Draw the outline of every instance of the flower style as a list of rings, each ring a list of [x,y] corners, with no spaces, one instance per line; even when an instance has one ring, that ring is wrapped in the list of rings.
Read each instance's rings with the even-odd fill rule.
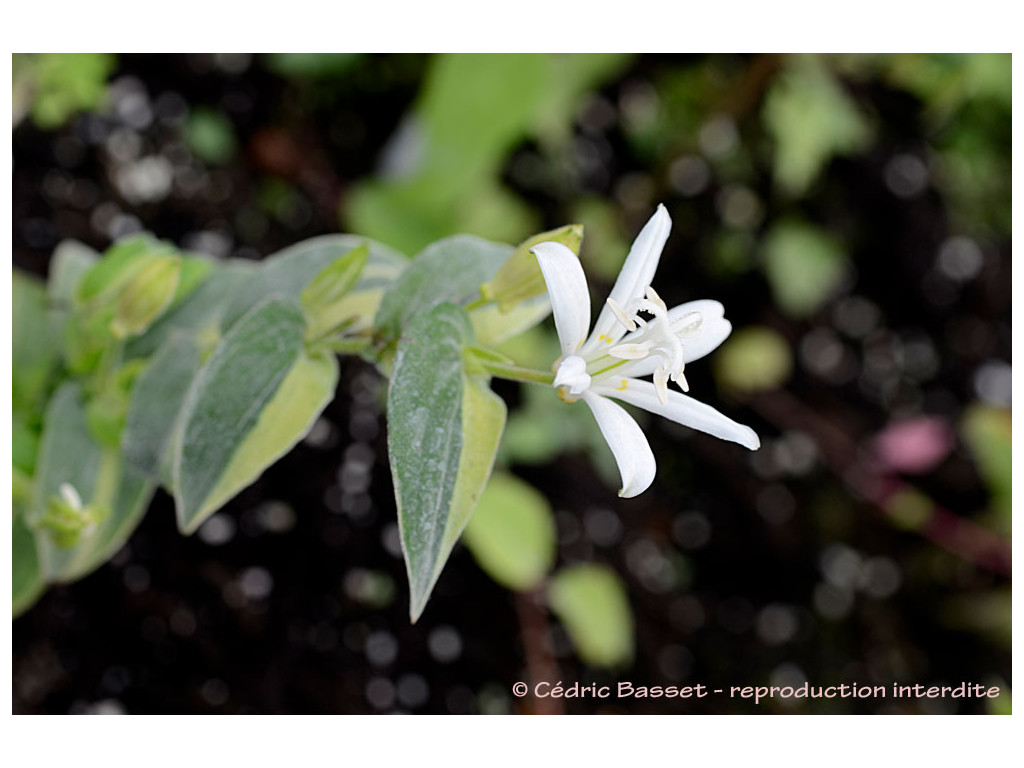
[[[732,331],[721,304],[710,300],[691,301],[669,309],[650,285],[671,227],[671,218],[661,204],[635,240],[612,290],[589,337],[590,301],[586,279],[578,257],[568,248],[556,242],[543,242],[533,248],[547,286],[562,354],[552,367],[555,373],[553,384],[565,402],[583,401],[589,406],[617,462],[622,480],[621,497],[634,497],[650,487],[656,472],[656,461],[639,424],[613,398],[629,403],[684,425],[755,450],[761,443],[751,428],[737,423],[710,407],[667,386],[671,379],[685,392],[689,389],[684,373],[685,365],[716,349]],[[653,382],[639,377],[652,376]]]

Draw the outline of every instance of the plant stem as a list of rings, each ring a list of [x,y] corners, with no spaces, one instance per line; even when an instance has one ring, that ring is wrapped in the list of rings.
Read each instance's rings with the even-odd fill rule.
[[[348,338],[342,338],[330,339],[322,342],[323,346],[338,354],[357,354],[365,350],[371,346],[371,339],[364,337],[350,337]]]
[[[561,680],[561,674],[556,660],[551,650],[551,639],[548,619],[540,589],[527,593],[515,592],[515,603],[526,659],[527,673],[531,681],[529,689],[533,691],[538,683]],[[555,715],[564,714],[563,700],[550,697],[539,698],[534,695],[522,701],[524,711],[529,714]]]
[[[552,385],[555,376],[551,373],[493,361],[480,359],[480,363],[488,372],[497,377],[509,380]]]

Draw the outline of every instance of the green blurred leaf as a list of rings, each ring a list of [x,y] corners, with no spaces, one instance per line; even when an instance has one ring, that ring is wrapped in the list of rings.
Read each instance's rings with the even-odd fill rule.
[[[764,244],[764,269],[776,303],[783,312],[792,317],[800,318],[810,316],[835,292],[847,274],[847,256],[841,243],[828,233],[811,225],[793,221],[783,221],[771,227]]]
[[[12,376],[12,405],[15,413],[20,413],[27,422],[32,422],[41,414],[52,384],[51,379],[59,362],[60,351],[59,336],[55,331],[53,317],[48,309],[46,290],[42,281],[16,270],[12,273],[12,343],[11,354]]]
[[[76,292],[76,299],[84,305],[104,304],[119,293],[127,283],[152,260],[159,257],[177,255],[177,251],[170,244],[159,241],[147,234],[141,234],[117,242],[104,253],[101,259],[90,268],[79,281]]]
[[[46,530],[39,530],[36,535],[42,570],[48,581],[71,581],[83,576],[107,560],[123,545],[142,517],[156,487],[123,464],[116,451],[103,449],[92,437],[87,425],[85,405],[80,384],[66,381],[54,394],[47,411],[39,458],[32,507],[27,519],[31,527],[40,524],[52,499],[61,497],[60,488],[65,483],[74,488],[84,504],[103,510],[102,521],[90,530],[82,533],[72,547],[60,547]]]
[[[471,326],[464,310],[452,304],[442,304],[415,317],[398,344],[388,397],[388,446],[397,504],[402,543],[410,586],[410,615],[413,621],[419,617],[453,547],[471,515],[490,473],[505,419],[505,405],[479,377],[466,375],[463,349],[471,340]]]
[[[305,436],[333,394],[337,378],[337,364],[333,357],[308,357],[304,352],[305,319],[300,307],[293,301],[273,298],[254,308],[227,333],[194,381],[186,399],[174,445],[174,491],[180,531],[191,533],[212,513],[255,479],[269,466]]]
[[[47,286],[47,295],[53,307],[62,310],[67,310],[71,307],[80,283],[84,277],[100,259],[100,254],[83,244],[73,240],[63,240],[55,249],[51,259],[50,275]]]
[[[792,368],[792,352],[786,339],[777,332],[765,326],[748,326],[735,333],[718,349],[712,359],[718,384],[737,392],[744,393],[780,387],[790,375]]]
[[[36,600],[45,588],[37,553],[34,534],[26,527],[21,514],[15,513],[13,521],[11,548],[12,558],[12,613],[15,618],[29,608]]]
[[[468,232],[496,239],[520,240],[534,225],[534,216],[528,207],[500,184],[499,172],[510,150],[527,135],[537,134],[549,142],[567,139],[582,95],[625,63],[627,57],[611,54],[458,54],[435,55],[415,109],[391,139],[385,154],[385,177],[358,184],[347,197],[344,215],[354,230],[395,244],[410,253],[452,232]]]
[[[980,634],[1008,651],[1012,645],[1012,590],[1008,587],[970,594],[966,590],[945,599],[938,612],[938,618],[943,625],[954,629]]]
[[[376,329],[387,339],[394,339],[402,332],[404,327],[422,313],[444,302],[465,303],[477,296],[480,285],[493,276],[514,250],[510,245],[491,242],[471,235],[456,235],[432,244],[417,255],[404,272],[382,298],[374,323]]]
[[[84,398],[81,385],[76,382],[65,382],[55,392],[48,405],[38,459],[36,480],[32,504],[27,519],[31,526],[41,521],[48,500],[59,494],[60,485],[65,482],[74,488],[83,500],[92,498],[103,451],[92,438],[87,425]]]
[[[237,151],[237,143],[232,123],[222,112],[201,107],[191,110],[185,128],[185,138],[189,148],[195,156],[205,163],[215,165],[227,163]]]
[[[584,223],[587,236],[581,246],[580,254],[588,275],[592,275],[606,281],[610,284],[616,279],[630,248],[630,241],[624,236],[616,208],[603,199],[594,197],[584,197],[574,205],[572,213],[573,218]]]
[[[624,586],[616,573],[605,566],[594,564],[579,564],[557,571],[550,581],[547,594],[549,606],[565,627],[581,659],[591,666],[611,668],[627,665],[633,657],[633,618]]]
[[[208,343],[216,343],[226,325],[224,320],[238,291],[251,279],[257,268],[253,263],[241,260],[232,260],[215,269],[211,275],[152,324],[143,335],[128,340],[126,347],[128,357],[150,357],[170,339],[180,333],[189,334],[204,346]],[[188,271],[187,267],[183,278],[187,277]]]
[[[12,465],[30,478],[34,471],[38,451],[40,435],[37,428],[26,423],[23,415],[15,411],[12,416]]]
[[[269,70],[281,76],[291,78],[332,78],[345,73],[356,63],[363,54],[357,53],[296,53],[280,52],[266,54],[264,58]]]
[[[960,428],[993,500],[993,510],[999,530],[1009,537],[1012,525],[1012,416],[1010,410],[975,403],[969,406],[964,413]]]
[[[171,489],[171,450],[175,429],[189,389],[201,366],[201,352],[197,343],[185,334],[170,338],[152,358],[135,384],[121,439],[121,450],[126,460],[142,473],[154,480],[160,480],[165,487]]]
[[[494,171],[508,147],[525,134],[543,100],[550,69],[545,54],[494,54],[462,53],[438,55],[433,59],[417,110],[422,126],[426,147],[418,171],[443,185],[437,193],[448,202],[484,174]]]
[[[861,151],[868,147],[873,139],[871,126],[856,105],[817,56],[802,55],[788,59],[787,65],[774,81],[765,100],[762,119],[775,144],[774,177],[777,185],[790,195],[799,196],[806,192],[832,157]]]
[[[530,485],[507,473],[495,473],[491,478],[463,535],[463,541],[483,570],[498,583],[510,589],[524,591],[532,590],[541,583],[555,562],[556,550],[556,529],[552,511],[545,497]]]
[[[46,130],[58,128],[79,111],[96,111],[105,104],[107,80],[116,67],[117,61],[115,55],[103,53],[42,53],[38,54],[13,54],[29,58],[29,78],[32,103],[31,112],[33,120],[39,127]]]

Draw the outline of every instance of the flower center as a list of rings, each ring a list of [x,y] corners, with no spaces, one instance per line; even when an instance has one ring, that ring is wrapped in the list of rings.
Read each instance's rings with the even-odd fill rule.
[[[645,288],[645,296],[631,299],[624,308],[612,299],[608,298],[608,304],[620,324],[629,332],[622,342],[609,350],[610,356],[624,360],[636,360],[655,355],[661,360],[653,374],[653,379],[659,399],[663,404],[667,402],[667,384],[669,379],[677,383],[684,392],[690,390],[684,374],[685,364],[682,342],[700,332],[703,319],[699,312],[691,312],[679,318],[671,318],[666,304],[650,285]],[[641,312],[651,316],[649,321],[640,316]]]
[[[581,356],[573,355],[563,359],[559,364],[555,374],[553,385],[558,388],[564,399],[570,402],[575,400],[591,386],[591,376],[586,372],[587,362]]]

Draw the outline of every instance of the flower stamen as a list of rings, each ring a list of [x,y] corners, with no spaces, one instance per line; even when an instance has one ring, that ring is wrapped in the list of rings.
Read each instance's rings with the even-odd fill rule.
[[[633,319],[629,316],[618,302],[609,297],[606,302],[618,322],[630,332],[635,331],[637,326]]]

